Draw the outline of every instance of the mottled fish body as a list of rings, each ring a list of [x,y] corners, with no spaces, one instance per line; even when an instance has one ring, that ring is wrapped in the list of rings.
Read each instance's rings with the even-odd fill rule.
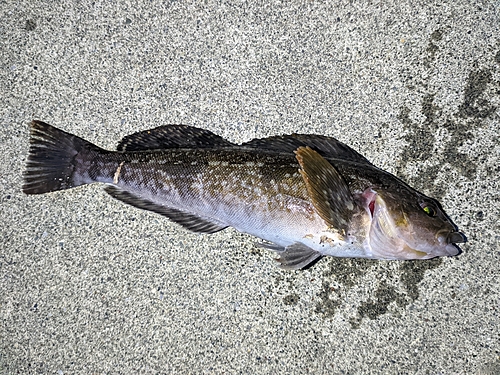
[[[195,232],[212,233],[230,227],[268,241],[260,245],[279,252],[281,266],[285,268],[301,268],[323,255],[380,259],[428,259],[436,256],[455,255],[459,252],[454,243],[465,243],[465,238],[444,213],[438,203],[413,189],[394,176],[375,167],[362,156],[344,144],[332,138],[314,135],[293,135],[254,140],[242,145],[236,145],[206,130],[180,125],[169,125],[129,135],[120,142],[117,152],[104,150],[78,137],[39,121],[32,121],[31,126],[31,143],[23,189],[26,194],[39,194],[99,182],[107,185],[105,189],[110,195],[131,205],[161,214]]]

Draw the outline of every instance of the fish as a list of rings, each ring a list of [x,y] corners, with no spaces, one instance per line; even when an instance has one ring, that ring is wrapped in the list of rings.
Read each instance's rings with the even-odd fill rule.
[[[332,137],[310,134],[282,135],[253,140],[237,145],[207,130],[185,125],[165,125],[125,136],[114,151],[105,150],[81,138],[38,120],[30,122],[30,143],[22,190],[27,195],[48,193],[94,183],[105,184],[104,190],[112,197],[130,205],[162,215],[192,232],[210,234],[230,227],[261,239],[258,245],[275,252],[279,266],[285,269],[300,269],[313,265],[323,256],[393,260],[428,259],[441,256],[454,256],[462,252],[457,244],[466,243],[466,237],[449,218],[438,201],[419,192],[395,176],[375,166],[355,150]]]

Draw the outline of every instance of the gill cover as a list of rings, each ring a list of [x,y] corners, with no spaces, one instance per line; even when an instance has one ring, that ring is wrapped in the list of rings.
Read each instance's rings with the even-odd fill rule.
[[[389,210],[385,202],[380,195],[376,194],[369,206],[372,216],[372,220],[369,233],[367,240],[373,257],[379,259],[426,259],[428,254],[410,248],[400,234],[401,229],[397,227],[393,216]]]

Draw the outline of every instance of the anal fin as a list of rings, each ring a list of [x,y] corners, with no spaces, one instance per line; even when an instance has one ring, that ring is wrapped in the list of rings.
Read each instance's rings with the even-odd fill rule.
[[[157,213],[167,217],[174,222],[193,232],[200,233],[211,234],[226,228],[226,226],[210,221],[195,214],[185,212],[180,210],[167,207],[137,196],[132,193],[114,186],[106,186],[105,191],[113,197],[126,203],[139,208]]]
[[[290,270],[301,269],[313,262],[320,257],[322,257],[320,253],[301,243],[295,243],[291,245],[284,247],[279,246],[274,244],[260,243],[259,246],[278,252],[279,258],[276,259],[280,264],[280,268]]]

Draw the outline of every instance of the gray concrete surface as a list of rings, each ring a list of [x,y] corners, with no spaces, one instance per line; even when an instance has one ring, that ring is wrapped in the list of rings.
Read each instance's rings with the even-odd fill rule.
[[[0,374],[263,373],[363,373],[500,374],[499,208],[500,52],[500,1],[377,2],[313,1],[232,3],[204,2],[160,2],[66,1],[36,2],[2,1],[0,32],[0,187],[1,191],[0,314]],[[295,132],[332,135],[354,147],[377,165],[396,174],[428,194],[437,197],[470,240],[459,257],[419,262],[386,262],[327,258],[305,271],[278,270],[269,252],[253,247],[254,238],[229,230],[210,236],[191,234],[160,216],[138,210],[111,199],[98,185],[40,196],[24,196],[20,190],[28,143],[27,123],[35,117],[112,149],[125,134],[167,123],[182,123],[207,128],[237,142],[270,135]]]

